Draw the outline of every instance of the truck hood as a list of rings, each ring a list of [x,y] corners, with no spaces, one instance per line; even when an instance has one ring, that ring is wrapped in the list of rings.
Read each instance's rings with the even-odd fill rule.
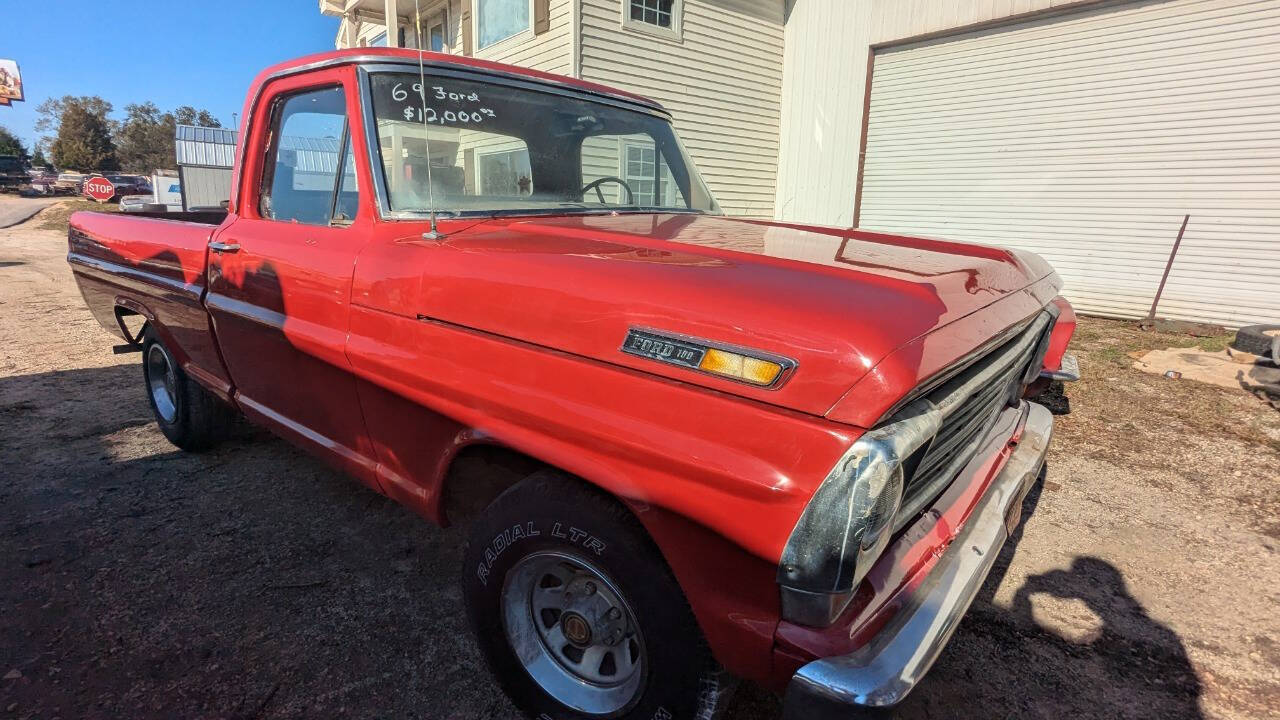
[[[861,379],[883,363],[892,362],[897,386],[881,390],[886,406],[912,388],[903,378],[921,379],[1042,307],[1045,298],[1022,292],[1053,272],[1039,257],[996,248],[859,231],[767,223],[691,214],[619,214],[488,220],[451,234],[423,263],[419,296],[405,308],[404,296],[379,298],[378,286],[357,282],[353,302],[450,323],[816,415],[825,415]],[[763,389],[620,352],[629,327],[671,333],[754,349],[795,360],[796,369],[779,388]],[[958,338],[920,352],[893,352],[1019,292],[1029,297],[968,326]]]

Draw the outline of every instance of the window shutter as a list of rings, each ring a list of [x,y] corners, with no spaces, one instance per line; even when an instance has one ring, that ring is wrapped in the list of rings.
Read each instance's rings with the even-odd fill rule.
[[[473,50],[472,0],[461,0],[460,21],[462,40],[462,53],[466,56],[473,56]]]
[[[539,35],[548,31],[550,27],[550,11],[549,6],[550,0],[534,0],[534,29],[535,35]]]

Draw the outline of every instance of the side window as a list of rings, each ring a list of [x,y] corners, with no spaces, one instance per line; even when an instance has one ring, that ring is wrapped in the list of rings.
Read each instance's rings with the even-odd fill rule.
[[[358,207],[358,194],[346,115],[345,97],[342,88],[327,88],[290,95],[276,102],[271,121],[270,142],[260,190],[259,212],[262,218],[318,225],[349,223]]]

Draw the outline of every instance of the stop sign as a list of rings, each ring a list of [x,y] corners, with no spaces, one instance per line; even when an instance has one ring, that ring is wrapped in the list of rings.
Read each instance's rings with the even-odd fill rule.
[[[84,187],[84,195],[100,202],[105,202],[110,200],[115,194],[115,187],[109,180],[100,176],[96,176],[86,181]]]

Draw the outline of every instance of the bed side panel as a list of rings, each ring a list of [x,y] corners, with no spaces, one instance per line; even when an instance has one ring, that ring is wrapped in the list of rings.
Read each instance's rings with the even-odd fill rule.
[[[215,225],[82,211],[71,217],[68,260],[86,302],[94,316],[106,328],[119,334],[115,319],[118,307],[144,316],[174,354],[189,375],[226,399],[231,387],[229,377],[221,361],[203,302],[207,245]]]

